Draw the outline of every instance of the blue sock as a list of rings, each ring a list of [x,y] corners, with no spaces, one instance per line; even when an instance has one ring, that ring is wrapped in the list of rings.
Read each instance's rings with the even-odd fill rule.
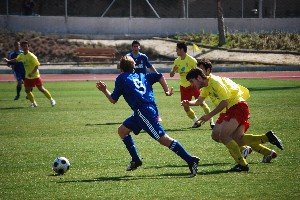
[[[193,161],[191,156],[178,141],[174,140],[173,140],[169,148],[171,150],[174,152],[184,160],[188,163],[191,163]]]
[[[121,141],[123,141],[126,147],[132,158],[132,161],[139,161],[140,159],[138,155],[137,150],[134,144],[134,142],[131,136],[132,135],[128,135]]]

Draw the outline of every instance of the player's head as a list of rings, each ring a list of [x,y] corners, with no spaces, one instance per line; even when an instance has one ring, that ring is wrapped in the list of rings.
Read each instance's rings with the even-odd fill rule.
[[[178,56],[182,56],[182,55],[186,54],[187,50],[187,45],[183,42],[178,42],[176,46],[176,51]]]
[[[134,53],[138,53],[140,49],[140,43],[136,40],[135,39],[132,43],[132,50]]]
[[[199,89],[203,87],[206,87],[208,83],[208,78],[203,70],[199,68],[194,68],[196,69],[192,69],[187,73],[186,78],[192,85]]]
[[[131,56],[126,56],[128,55],[121,57],[120,62],[118,65],[118,68],[123,72],[133,72],[134,70],[135,62]]]
[[[25,53],[26,52],[29,50],[29,42],[27,41],[22,41],[21,43],[21,47]]]
[[[15,41],[14,44],[14,48],[15,50],[19,50],[20,48],[20,42],[19,41]]]
[[[212,71],[212,62],[211,64],[210,60],[206,59],[202,59],[197,62],[197,67],[198,67],[203,70],[206,75],[208,76]]]

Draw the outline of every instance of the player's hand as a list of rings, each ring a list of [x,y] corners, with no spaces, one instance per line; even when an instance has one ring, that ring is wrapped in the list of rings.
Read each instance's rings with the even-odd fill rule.
[[[175,73],[173,71],[171,72],[170,73],[170,77],[174,77]]]
[[[172,96],[173,94],[173,87],[170,88],[169,87],[167,92],[165,92],[166,96]]]
[[[5,62],[8,62],[8,59],[6,58],[1,59]]]
[[[189,101],[188,100],[184,100],[181,102],[181,106],[189,106]]]
[[[99,82],[96,82],[96,86],[99,90],[103,92],[106,91],[107,87],[105,83],[101,81],[97,81]]]

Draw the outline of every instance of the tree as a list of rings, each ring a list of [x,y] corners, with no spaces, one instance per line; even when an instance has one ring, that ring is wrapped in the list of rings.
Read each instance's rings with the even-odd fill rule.
[[[218,26],[219,38],[219,42],[218,46],[221,46],[225,44],[226,43],[225,34],[224,20],[223,15],[223,11],[221,3],[221,0],[217,0],[217,10]]]

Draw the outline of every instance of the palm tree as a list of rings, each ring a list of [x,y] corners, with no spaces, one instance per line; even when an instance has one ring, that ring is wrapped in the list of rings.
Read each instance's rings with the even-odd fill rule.
[[[219,42],[218,46],[220,46],[224,45],[226,41],[225,38],[225,29],[224,24],[223,11],[221,3],[221,0],[217,0],[217,10],[218,26],[219,38]]]

